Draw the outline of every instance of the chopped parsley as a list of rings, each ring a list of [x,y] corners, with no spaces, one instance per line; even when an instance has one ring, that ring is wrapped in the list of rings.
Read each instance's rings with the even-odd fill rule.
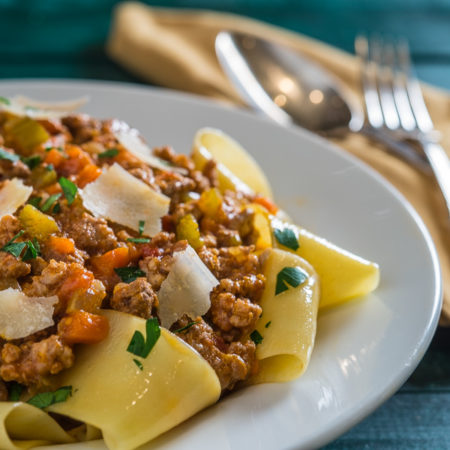
[[[32,241],[29,240],[24,242],[13,242],[18,238],[24,234],[24,230],[22,230],[17,234],[6,244],[0,250],[9,253],[18,258],[23,252],[25,248],[26,250],[22,258],[23,261],[25,261],[36,258],[40,253],[40,247],[36,239],[36,238]]]
[[[38,155],[33,155],[35,156],[26,157],[22,157],[21,159],[31,170],[38,166],[42,161],[42,158]]]
[[[128,238],[127,241],[129,242],[141,244],[148,243],[150,242],[150,239],[148,238]]]
[[[24,386],[16,382],[11,382],[8,387],[8,400],[14,402],[20,401],[19,400],[24,388]]]
[[[277,295],[287,290],[288,290],[289,286],[296,287],[303,283],[308,277],[304,271],[298,267],[285,267],[278,273],[277,278],[276,284],[275,295]]]
[[[140,220],[139,222],[139,226],[138,231],[139,229],[139,235],[142,235],[144,230],[145,225],[145,221],[144,220]]]
[[[55,149],[60,152],[63,152],[63,148],[61,147],[60,147],[49,146],[45,148],[45,151],[48,152],[52,150],[53,149]]]
[[[298,235],[290,228],[286,227],[282,229],[278,228],[274,228],[274,235],[278,242],[282,245],[286,247],[295,251],[299,248]]]
[[[27,261],[31,259],[35,259],[40,253],[40,246],[35,237],[32,241],[27,241],[26,244],[27,248],[22,258],[23,261]]]
[[[3,103],[7,105],[10,105],[10,100],[8,98],[0,96],[0,103]]]
[[[37,208],[39,208],[40,204],[42,200],[42,197],[31,197],[28,201],[28,203]]]
[[[187,324],[187,325],[182,327],[178,329],[173,331],[173,333],[179,333],[187,331],[190,328],[194,325],[198,323],[197,321],[193,321]]]
[[[66,198],[69,205],[71,205],[75,199],[78,189],[76,185],[65,177],[61,177],[58,181]]]
[[[98,157],[101,158],[112,158],[118,155],[119,154],[119,150],[117,148],[114,148],[107,150],[98,154]]]
[[[45,212],[49,210],[53,205],[61,196],[62,195],[61,193],[57,193],[50,196],[44,203],[41,208],[42,211]]]
[[[0,160],[8,160],[12,162],[15,162],[19,160],[20,158],[19,156],[9,152],[1,148],[0,149]]]
[[[254,330],[250,335],[250,337],[255,344],[257,345],[262,343],[263,339],[263,338],[260,333],[256,330]]]
[[[265,324],[265,328],[268,328],[271,324],[273,322],[269,321]]]
[[[158,340],[161,333],[159,325],[157,318],[151,318],[146,321],[146,339],[141,332],[136,330],[127,348],[127,351],[135,355],[143,358],[147,357]]]
[[[130,283],[140,277],[145,277],[146,274],[142,270],[135,266],[133,267],[115,268],[114,270],[124,283]]]
[[[61,205],[58,203],[56,203],[53,208],[52,212],[55,214],[57,214],[61,212]]]
[[[136,365],[142,372],[143,369],[143,365],[139,360],[135,359],[133,359],[133,361]]]
[[[72,394],[72,386],[65,386],[60,388],[53,392],[48,392],[40,393],[34,396],[26,402],[38,408],[42,409],[57,403],[65,402]]]
[[[48,171],[49,172],[54,171],[54,166],[53,164],[49,164],[45,167],[46,171]]]

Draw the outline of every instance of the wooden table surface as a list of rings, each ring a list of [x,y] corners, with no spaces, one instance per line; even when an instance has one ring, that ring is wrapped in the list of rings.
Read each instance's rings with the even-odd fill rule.
[[[351,52],[355,34],[361,32],[408,37],[419,78],[450,90],[450,0],[361,0],[357,3],[353,0],[171,0],[150,3],[158,6],[208,8],[246,15],[306,34]],[[48,77],[55,78],[84,78],[136,82],[140,81],[109,60],[103,49],[115,0],[0,0],[0,78]],[[450,329],[439,328],[423,360],[405,385],[388,401],[364,421],[326,447],[330,450],[339,449],[450,449]]]

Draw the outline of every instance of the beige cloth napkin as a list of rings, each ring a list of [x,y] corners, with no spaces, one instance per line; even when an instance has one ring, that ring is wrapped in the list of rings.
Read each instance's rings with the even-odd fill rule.
[[[242,105],[240,98],[223,73],[215,57],[214,40],[219,30],[226,29],[244,31],[282,43],[300,51],[338,76],[361,98],[358,64],[354,56],[304,36],[240,16],[203,11],[156,9],[139,3],[127,2],[119,5],[115,12],[107,48],[109,55],[132,72],[146,80],[160,85],[204,95]],[[450,229],[445,204],[433,179],[421,173],[397,158],[387,153],[361,135],[349,135],[333,141],[366,162],[378,171],[402,192],[420,214],[431,234],[438,250],[443,274],[444,288],[444,304],[440,324],[450,325]],[[450,150],[450,94],[430,87],[425,87],[424,92],[427,104],[437,129],[442,133],[442,145]]]

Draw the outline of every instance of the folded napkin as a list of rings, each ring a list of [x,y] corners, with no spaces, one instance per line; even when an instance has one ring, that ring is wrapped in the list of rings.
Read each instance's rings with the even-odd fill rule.
[[[127,2],[119,5],[116,10],[106,50],[112,58],[132,72],[150,82],[175,89],[187,91],[243,105],[242,101],[222,71],[215,56],[214,41],[216,35],[220,30],[227,29],[251,33],[287,45],[311,58],[342,79],[357,95],[361,97],[359,66],[355,57],[317,41],[292,32],[240,16],[204,11],[180,10],[152,8],[139,3]],[[440,324],[450,325],[450,228],[445,204],[434,179],[419,172],[398,158],[384,152],[379,145],[375,145],[362,135],[349,134],[332,140],[373,167],[401,191],[421,216],[429,230],[439,253],[444,285],[444,303]],[[442,146],[450,150],[450,94],[430,87],[424,87],[425,99],[437,129],[442,133]]]

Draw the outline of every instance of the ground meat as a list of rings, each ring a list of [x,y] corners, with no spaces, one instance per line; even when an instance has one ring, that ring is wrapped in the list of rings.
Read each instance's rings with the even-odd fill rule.
[[[218,279],[227,278],[231,278],[245,274],[253,274],[255,275],[261,272],[261,264],[257,255],[253,253],[255,249],[254,246],[238,246],[234,247],[228,247],[219,249],[204,247],[200,249],[199,254],[200,257],[205,264]]]
[[[15,177],[20,178],[25,178],[29,176],[31,172],[27,165],[22,162],[23,161],[18,160],[13,162],[5,159],[1,159],[0,162],[0,180],[5,179],[10,179]]]
[[[223,332],[222,335],[227,341],[232,341],[243,336],[247,336],[254,330],[256,323],[262,312],[262,308],[249,299],[259,299],[264,288],[265,282],[263,275],[251,275],[241,277],[237,279],[221,279],[219,285],[214,288],[211,294],[211,306],[209,314],[213,323]]]
[[[19,221],[16,217],[9,215],[5,215],[0,221],[0,246],[2,247],[8,242],[19,232],[21,227]]]
[[[25,343],[19,346],[9,343],[4,345],[1,352],[0,365],[0,375],[3,380],[8,381],[15,381],[28,386],[32,385],[42,387],[49,384],[49,376],[57,374],[62,370],[71,367],[74,362],[74,356],[71,347],[63,343],[58,335],[53,335],[39,342]]]
[[[178,336],[198,351],[201,355],[212,367],[215,371],[219,379],[222,390],[228,389],[232,389],[237,382],[246,379],[253,374],[256,368],[255,348],[255,344],[250,340],[244,343],[235,343],[229,346],[222,341],[220,337],[215,334],[210,326],[200,318],[196,319],[198,323],[192,326],[185,331],[178,334]],[[177,329],[186,326],[191,320],[185,317],[176,323]]]
[[[11,254],[4,252],[0,251],[0,278],[19,278],[25,276],[29,274],[31,270],[31,266]]]
[[[85,261],[89,256],[87,253],[76,248],[74,252],[70,254],[57,252],[53,247],[44,244],[41,247],[41,253],[43,258],[48,261],[52,260],[65,262],[68,263],[78,263],[83,265]]]
[[[0,402],[9,400],[8,399],[8,391],[6,386],[4,382],[0,379]]]
[[[46,297],[56,295],[64,280],[66,279],[69,269],[68,265],[63,262],[57,262],[52,260],[40,275],[34,276],[32,278],[32,282],[24,285],[23,289],[26,295],[39,297],[41,296]]]
[[[160,158],[169,162],[175,166],[181,167],[189,171],[193,171],[195,169],[195,165],[191,159],[185,155],[181,154],[177,154],[171,147],[165,146],[167,147],[162,147],[153,149],[154,155]]]
[[[155,177],[155,182],[159,187],[162,193],[167,196],[171,197],[171,210],[182,200],[184,195],[193,190],[196,186],[195,182],[190,178],[182,175],[178,173],[162,171]]]
[[[156,185],[153,170],[149,167],[143,164],[142,167],[138,167],[127,170],[130,174],[139,179],[154,189],[156,187],[159,192],[159,188]]]
[[[115,310],[125,312],[146,319],[150,318],[152,315],[152,308],[157,307],[158,305],[158,299],[150,283],[143,278],[139,278],[128,284],[124,283],[120,283],[115,286],[110,303],[111,308]]]
[[[202,173],[208,180],[211,188],[212,187],[217,187],[218,185],[217,170],[217,165],[216,161],[211,159],[207,161],[202,171]]]
[[[118,243],[113,231],[104,219],[94,217],[80,208],[81,207],[62,207],[62,213],[58,215],[59,222],[63,231],[75,241],[76,247],[87,252],[90,256],[102,254],[117,247]]]
[[[93,139],[96,136],[100,134],[101,125],[100,121],[92,118],[85,114],[73,114],[62,118],[62,123],[68,128],[74,139],[74,143],[80,144]]]

